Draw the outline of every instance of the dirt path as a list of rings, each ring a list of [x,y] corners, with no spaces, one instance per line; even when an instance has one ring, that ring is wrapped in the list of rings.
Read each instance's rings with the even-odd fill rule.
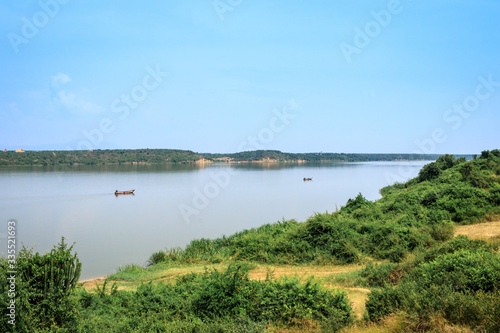
[[[265,265],[258,265],[249,272],[249,277],[254,280],[265,280],[268,274],[272,274],[273,279],[277,279],[286,276],[296,276],[303,280],[307,279],[312,276],[319,278],[328,276],[334,274],[345,273],[357,270],[362,267],[358,265],[345,265],[309,266],[297,266],[285,265],[281,266]],[[203,272],[206,267],[210,269],[215,268],[219,270],[224,270],[225,266],[217,265],[217,267],[212,267],[215,265],[199,265],[199,267],[195,267],[190,266],[170,268],[159,274],[146,280],[150,281],[165,282],[171,281],[179,276],[195,272]],[[85,289],[95,289],[96,283],[100,285],[104,282],[106,277],[99,278],[80,281]],[[118,281],[118,289],[130,289],[130,287],[137,287],[141,281]]]
[[[492,222],[487,222],[470,225],[458,226],[455,230],[455,236],[461,235],[465,235],[471,238],[476,239],[492,238],[496,237],[500,237],[500,221],[496,221]]]
[[[357,270],[362,267],[358,265],[348,265],[342,266],[338,265],[334,266],[287,266],[289,265],[279,266],[257,265],[257,267],[251,270],[249,273],[250,278],[256,280],[265,280],[268,272],[272,272],[273,279],[279,278],[285,276],[296,276],[302,279],[306,279],[312,276],[317,278],[327,276],[334,274],[345,273]]]

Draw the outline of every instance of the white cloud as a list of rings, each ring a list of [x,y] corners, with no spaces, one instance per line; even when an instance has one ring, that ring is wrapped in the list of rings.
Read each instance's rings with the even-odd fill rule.
[[[102,107],[77,97],[74,93],[63,91],[65,90],[59,90],[56,95],[55,101],[63,107],[74,113],[83,114],[94,114],[103,112],[104,110]]]
[[[51,78],[52,80],[52,86],[57,88],[58,87],[63,84],[65,84],[69,82],[71,82],[71,78],[66,74],[62,73],[59,72],[59,73]]]
[[[103,112],[105,110],[101,106],[94,104],[83,99],[73,92],[61,89],[61,86],[68,83],[72,81],[70,77],[66,74],[60,72],[56,75],[51,77],[51,84],[54,89],[55,95],[53,101],[56,105],[65,109],[71,112],[71,113],[83,115],[95,114]]]

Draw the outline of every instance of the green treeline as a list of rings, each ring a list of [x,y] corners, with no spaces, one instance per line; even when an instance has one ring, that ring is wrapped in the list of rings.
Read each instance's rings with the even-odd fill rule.
[[[136,150],[101,150],[85,151],[81,150],[77,151],[28,151],[20,153],[12,152],[0,152],[0,166],[61,166],[84,165],[132,164],[130,163],[153,164],[184,164],[193,163],[204,158],[202,155],[190,151],[163,149],[138,149]]]
[[[174,283],[143,284],[135,291],[118,290],[107,283],[91,292],[76,288],[72,282],[78,273],[79,262],[63,242],[50,253],[42,256],[23,249],[16,266],[16,328],[10,327],[6,319],[0,322],[0,331],[33,332],[264,332],[271,327],[293,327],[298,330],[334,332],[355,323],[352,309],[345,293],[326,289],[314,278],[304,282],[296,278],[273,279],[271,271],[263,282],[250,280],[248,273],[254,263],[295,264],[338,264],[361,263],[363,268],[353,272],[329,277],[331,284],[371,288],[364,317],[358,324],[389,320],[393,323],[399,320],[401,327],[397,331],[442,331],[450,325],[469,331],[500,332],[500,239],[485,241],[453,236],[453,227],[500,217],[500,150],[483,151],[474,160],[445,155],[422,168],[418,176],[405,183],[397,183],[381,189],[382,198],[374,202],[366,200],[361,194],[351,199],[339,211],[314,215],[305,222],[283,221],[240,232],[227,237],[193,240],[187,247],[159,251],[151,254],[147,269],[132,265],[114,275],[114,279],[124,279],[134,271],[198,263],[229,263],[226,271],[208,270],[200,275],[194,273],[178,277]],[[3,279],[0,283],[2,318],[9,318],[9,280]],[[5,258],[0,261],[0,271],[6,275],[10,268]]]
[[[296,162],[300,161],[311,162],[358,162],[381,161],[412,160],[436,160],[441,155],[433,154],[375,154],[343,153],[286,153],[274,150],[257,150],[255,151],[248,151],[231,154],[203,154],[208,158],[215,160],[226,159],[230,159],[235,162],[239,161],[243,162],[250,161],[259,161],[267,159],[276,161],[289,162]]]
[[[83,150],[73,151],[29,151],[18,153],[12,151],[0,152],[0,166],[61,166],[84,165],[135,164],[190,164],[204,159],[210,162],[253,162],[267,160],[278,162],[355,162],[382,161],[409,160],[436,160],[440,155],[433,154],[358,154],[324,153],[284,153],[279,151],[267,150],[250,151],[231,154],[196,153],[191,151],[166,149],[131,149],[129,150],[99,150],[87,151]]]

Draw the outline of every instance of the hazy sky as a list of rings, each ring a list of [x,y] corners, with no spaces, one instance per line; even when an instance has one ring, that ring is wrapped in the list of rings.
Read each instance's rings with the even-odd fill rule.
[[[500,0],[413,1],[291,0],[163,0],[159,1],[91,0],[2,1],[0,8],[0,149],[95,149],[118,148],[174,148],[205,152],[230,152],[259,149],[274,149],[290,152],[387,152],[478,153],[482,150],[500,148]]]

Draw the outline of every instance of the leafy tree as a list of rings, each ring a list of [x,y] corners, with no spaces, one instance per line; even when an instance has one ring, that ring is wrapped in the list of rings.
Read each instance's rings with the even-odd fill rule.
[[[420,182],[433,180],[434,179],[438,178],[441,173],[441,169],[439,168],[438,164],[434,163],[431,163],[426,165],[421,169],[419,173],[418,178]]]

